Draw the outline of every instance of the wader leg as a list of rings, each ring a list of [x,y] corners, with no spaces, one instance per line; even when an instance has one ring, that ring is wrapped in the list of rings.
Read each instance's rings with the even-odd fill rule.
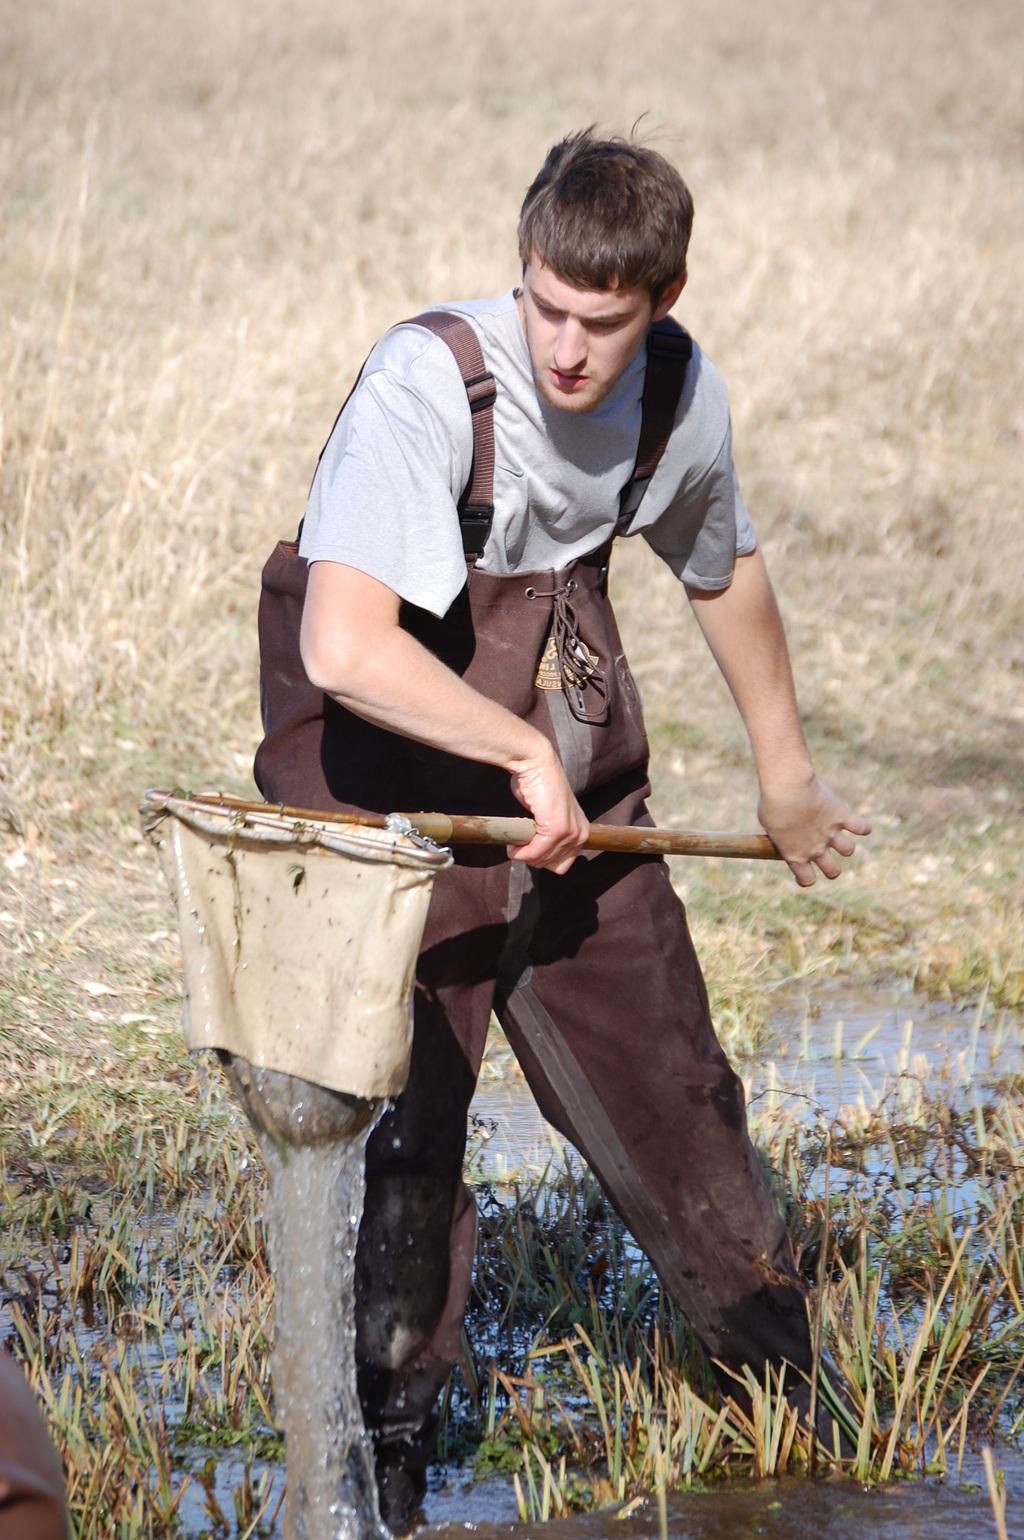
[[[785,1227],[748,1134],[742,1089],[713,1033],[705,988],[680,904],[662,861],[604,855],[579,861],[564,879],[541,872],[528,879],[500,974],[496,1009],[545,1116],[579,1148],[671,1295],[686,1313],[710,1356],[733,1369],[748,1363],[760,1376],[766,1361],[808,1370],[811,1356],[805,1302]]]

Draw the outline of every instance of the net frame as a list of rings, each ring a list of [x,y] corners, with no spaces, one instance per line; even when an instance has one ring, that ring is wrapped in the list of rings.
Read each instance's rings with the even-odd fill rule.
[[[183,1029],[188,1049],[224,1049],[258,1067],[276,1070],[352,1095],[373,1098],[398,1095],[407,1079],[411,1045],[410,996],[434,878],[451,864],[451,853],[398,824],[386,830],[289,817],[269,807],[253,811],[163,791],[150,791],[139,806],[143,830],[154,847],[175,900],[184,970]]]

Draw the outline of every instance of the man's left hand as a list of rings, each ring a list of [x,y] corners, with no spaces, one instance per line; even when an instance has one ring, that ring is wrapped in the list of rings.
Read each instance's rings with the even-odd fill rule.
[[[809,887],[815,883],[818,872],[830,880],[837,878],[843,869],[838,856],[849,857],[855,852],[856,836],[864,837],[872,832],[869,822],[854,812],[822,781],[813,772],[809,779],[805,776],[763,789],[758,806],[758,818],[801,887]]]

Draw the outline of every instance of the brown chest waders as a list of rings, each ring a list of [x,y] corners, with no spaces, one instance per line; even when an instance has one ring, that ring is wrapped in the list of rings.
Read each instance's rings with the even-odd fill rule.
[[[468,1115],[493,1007],[544,1115],[580,1151],[712,1357],[733,1368],[785,1361],[807,1372],[811,1355],[805,1303],[785,1228],[748,1135],[742,1089],[715,1037],[685,914],[661,858],[585,853],[564,878],[508,861],[501,850],[460,848],[453,868],[437,878],[417,973],[413,1059],[409,1086],[370,1139],[367,1194],[358,1252],[358,1345],[361,1395],[380,1461],[420,1471],[430,1457],[432,1407],[457,1355],[473,1260],[475,1209],[461,1177]],[[647,823],[648,751],[640,707],[606,594],[608,547],[564,570],[500,578],[475,569],[493,514],[493,383],[469,323],[435,312],[419,319],[450,345],[466,381],[474,425],[474,473],[459,505],[468,560],[467,585],[442,621],[403,604],[401,623],[472,685],[534,725],[554,743],[588,818],[622,824]],[[256,758],[256,779],[267,800],[326,809],[430,808],[497,814],[520,812],[505,772],[426,748],[366,723],[314,689],[302,671],[297,635],[307,569],[293,544],[279,546],[264,568],[260,621],[265,737]],[[637,467],[623,494],[620,529],[628,524],[669,437],[689,352],[687,334],[670,321],[651,329]]]

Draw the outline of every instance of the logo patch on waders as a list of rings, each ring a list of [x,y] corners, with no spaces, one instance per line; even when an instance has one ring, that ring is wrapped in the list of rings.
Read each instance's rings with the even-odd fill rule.
[[[564,688],[562,671],[554,631],[549,634],[539,662],[534,683],[536,689],[549,691],[558,691]],[[598,655],[580,643],[592,667],[596,670],[600,661]]]
[[[553,633],[549,633],[546,644],[539,662],[534,683],[537,689],[553,691],[562,689],[561,672]]]

